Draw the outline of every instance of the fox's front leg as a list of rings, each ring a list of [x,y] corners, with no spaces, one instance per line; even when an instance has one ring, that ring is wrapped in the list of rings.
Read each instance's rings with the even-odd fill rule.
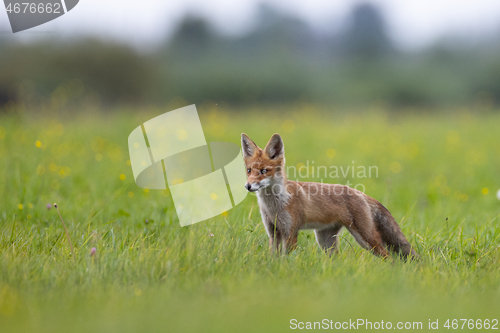
[[[288,253],[294,250],[297,246],[297,242],[298,232],[294,232],[294,233],[286,238],[286,253]]]
[[[278,253],[282,253],[286,254],[292,251],[296,248],[297,244],[298,230],[295,228],[291,230],[282,230],[283,227],[277,228],[275,224],[270,223],[268,232],[269,236],[269,244],[271,251],[277,251]]]
[[[276,248],[280,254],[281,253],[287,254],[294,250],[297,245],[297,240],[299,227],[299,224],[294,222],[290,217],[288,213],[285,214],[283,214],[276,219],[276,224],[274,241],[276,245]]]
[[[299,228],[300,224],[300,220],[294,220],[290,218],[290,219],[286,221],[287,223],[286,233],[284,238],[285,242],[286,253],[288,253],[294,250],[297,246],[297,241]]]
[[[283,237],[282,232],[278,229],[276,228],[276,224],[271,221],[265,221],[264,224],[269,237],[269,248],[271,252],[277,251],[279,254],[281,251]]]
[[[274,252],[276,250],[280,252],[282,241],[282,235],[281,230],[277,228],[277,217],[273,219],[265,210],[261,209],[262,222],[263,222],[265,228],[269,238],[269,246],[270,252]]]

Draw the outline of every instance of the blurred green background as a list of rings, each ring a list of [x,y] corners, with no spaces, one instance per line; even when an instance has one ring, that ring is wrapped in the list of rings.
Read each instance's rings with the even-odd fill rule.
[[[0,38],[0,104],[7,108],[13,103],[22,103],[31,108],[50,101],[54,95],[61,94],[67,97],[57,106],[72,110],[87,104],[108,108],[118,105],[164,105],[172,101],[182,100],[187,104],[209,102],[233,106],[305,102],[332,105],[365,107],[372,104],[403,110],[416,107],[427,108],[447,106],[477,108],[492,108],[500,102],[500,33],[483,36],[453,36],[443,37],[421,48],[403,49],[392,40],[388,23],[382,12],[376,5],[370,3],[354,5],[344,19],[331,22],[342,25],[333,31],[314,29],[311,24],[264,2],[259,6],[253,19],[253,28],[237,35],[229,35],[220,31],[204,16],[188,13],[163,41],[147,48],[135,47],[115,40],[79,37],[68,38],[44,37],[20,43],[8,38]]]

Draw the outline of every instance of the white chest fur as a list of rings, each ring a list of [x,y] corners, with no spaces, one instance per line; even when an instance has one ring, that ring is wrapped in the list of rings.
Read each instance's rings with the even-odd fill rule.
[[[286,191],[285,187],[279,184],[274,184],[273,186],[269,186],[258,191],[257,194],[258,202],[263,220],[264,223],[270,223],[281,229],[286,233],[290,228],[292,223],[290,214],[285,209],[290,199],[291,195]]]

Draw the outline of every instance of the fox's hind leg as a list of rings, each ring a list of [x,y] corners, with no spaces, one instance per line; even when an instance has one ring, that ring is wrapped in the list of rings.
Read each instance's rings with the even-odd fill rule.
[[[373,234],[370,232],[362,229],[350,228],[349,230],[357,242],[364,248],[371,251],[376,255],[384,257],[388,257],[389,253],[383,245],[381,238],[377,231]]]
[[[337,240],[339,232],[343,225],[337,223],[324,229],[315,230],[316,240],[318,244],[325,252],[331,256],[335,250],[337,252],[337,245],[338,241]]]
[[[371,216],[371,212],[361,211],[354,213],[351,210],[352,218],[352,223],[348,227],[349,231],[360,245],[366,249],[372,251],[376,255],[384,257],[388,257],[389,254],[387,250],[384,246],[384,243],[380,234],[376,227],[375,222]]]

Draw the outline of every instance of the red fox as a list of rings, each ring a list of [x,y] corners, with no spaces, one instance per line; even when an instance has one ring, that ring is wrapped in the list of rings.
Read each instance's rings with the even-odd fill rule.
[[[389,255],[388,250],[404,256],[418,257],[417,253],[412,249],[392,215],[381,203],[362,192],[344,185],[292,181],[287,180],[285,169],[284,142],[279,134],[274,134],[262,151],[247,135],[243,133],[241,139],[242,149],[248,179],[244,187],[250,192],[256,192],[263,222],[269,237],[269,243],[271,250],[288,252],[296,247],[298,231],[302,229],[314,229],[317,242],[326,253],[331,255],[337,248],[337,235],[342,227],[346,227],[361,246],[377,255],[384,257]]]

